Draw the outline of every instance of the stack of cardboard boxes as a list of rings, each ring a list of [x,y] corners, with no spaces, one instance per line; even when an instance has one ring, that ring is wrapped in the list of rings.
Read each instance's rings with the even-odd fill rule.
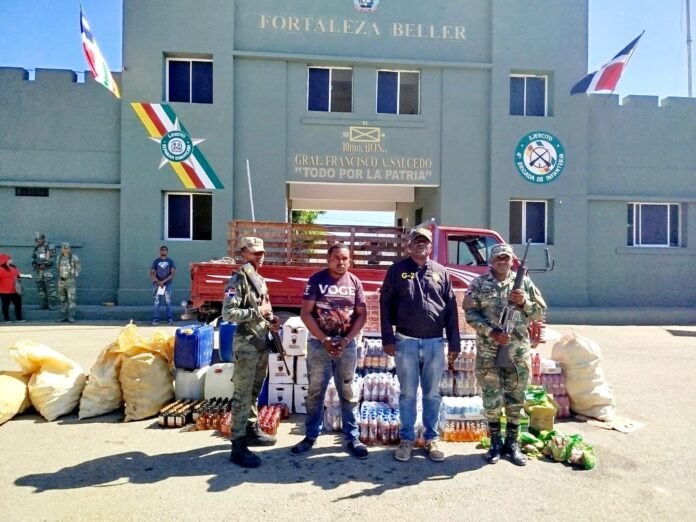
[[[283,344],[286,354],[285,365],[280,354],[269,354],[268,394],[268,404],[281,403],[287,405],[290,410],[296,413],[306,413],[305,401],[308,393],[308,376],[306,358],[306,350],[308,335],[308,331],[299,317],[290,317],[282,327],[282,336]]]

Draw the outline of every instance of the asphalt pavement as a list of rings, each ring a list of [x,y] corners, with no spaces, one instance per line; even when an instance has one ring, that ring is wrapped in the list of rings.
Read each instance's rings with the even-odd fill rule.
[[[229,462],[229,442],[212,432],[158,428],[154,419],[124,423],[122,411],[80,421],[74,413],[49,423],[31,411],[0,426],[0,508],[3,520],[233,520],[463,520],[692,520],[696,489],[696,426],[693,413],[696,396],[692,376],[696,366],[696,328],[692,326],[590,326],[550,325],[560,334],[573,331],[598,342],[603,352],[602,368],[616,398],[618,414],[643,423],[645,427],[628,434],[598,428],[576,419],[559,422],[557,428],[567,434],[578,433],[595,448],[599,465],[589,472],[546,460],[532,461],[523,469],[504,461],[494,466],[486,465],[475,443],[441,443],[447,457],[444,463],[432,463],[419,451],[407,464],[393,460],[393,448],[371,447],[369,459],[360,462],[347,454],[336,434],[324,434],[308,456],[292,457],[288,450],[302,438],[303,415],[294,415],[280,426],[277,445],[259,450],[264,465],[255,470],[243,470]],[[17,369],[7,350],[14,341],[27,338],[47,345],[73,359],[88,372],[100,351],[115,339],[125,322],[122,318],[80,319],[72,325],[35,320],[24,324],[0,325],[0,369]],[[144,335],[151,335],[155,328],[147,325],[147,308],[144,316],[132,314]],[[542,355],[550,356],[551,344],[542,345]],[[161,327],[165,333],[174,334],[174,327]]]

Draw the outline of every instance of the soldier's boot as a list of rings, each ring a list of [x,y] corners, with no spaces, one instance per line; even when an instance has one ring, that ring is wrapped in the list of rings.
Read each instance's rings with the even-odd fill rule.
[[[490,449],[489,449],[484,458],[490,464],[496,464],[500,459],[502,444],[501,436],[500,431],[500,423],[489,422],[489,428],[491,443]]]
[[[526,456],[521,452],[518,441],[519,426],[508,423],[506,436],[504,446],[503,444],[502,452],[512,463],[518,466],[525,466],[527,462]]]
[[[232,449],[230,459],[232,462],[244,468],[255,468],[261,466],[261,459],[249,450],[246,436],[232,441]]]
[[[259,427],[258,423],[254,423],[248,422],[246,429],[246,437],[248,446],[272,446],[277,442],[277,438],[274,436],[266,433]]]

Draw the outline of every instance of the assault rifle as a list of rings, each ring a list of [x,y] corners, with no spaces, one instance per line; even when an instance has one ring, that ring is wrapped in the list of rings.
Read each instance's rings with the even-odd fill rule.
[[[269,329],[270,338],[267,338],[267,340],[272,352],[281,356],[284,365],[288,374],[291,375],[291,372],[288,366],[285,358],[286,354],[282,341],[278,332],[271,329]],[[241,270],[248,282],[263,302],[268,300],[268,295],[262,292],[255,271],[250,273],[246,264]],[[267,317],[260,313],[258,300],[252,296],[252,301],[255,309],[266,323],[273,325],[279,321],[278,317],[272,314]]]
[[[519,306],[508,300],[501,313],[498,323],[500,330],[521,340],[522,338],[521,334],[514,329],[520,314]],[[502,368],[512,368],[514,365],[510,353],[510,349],[508,345],[499,345],[495,361],[495,367]],[[511,292],[517,289],[521,288],[526,271],[526,259],[531,240],[528,240],[526,246],[524,255],[519,264],[513,286]]]

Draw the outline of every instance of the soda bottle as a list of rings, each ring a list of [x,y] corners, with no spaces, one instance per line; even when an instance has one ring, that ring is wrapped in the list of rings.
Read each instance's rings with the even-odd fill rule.
[[[368,421],[366,415],[361,415],[359,422],[359,431],[360,429],[359,439],[363,444],[367,444],[369,437],[369,430]]]
[[[541,375],[541,358],[539,352],[535,352],[533,356],[532,363],[532,372],[534,376],[538,376]]]
[[[377,421],[376,414],[370,417],[369,423],[368,438],[367,445],[375,445],[377,438]]]

